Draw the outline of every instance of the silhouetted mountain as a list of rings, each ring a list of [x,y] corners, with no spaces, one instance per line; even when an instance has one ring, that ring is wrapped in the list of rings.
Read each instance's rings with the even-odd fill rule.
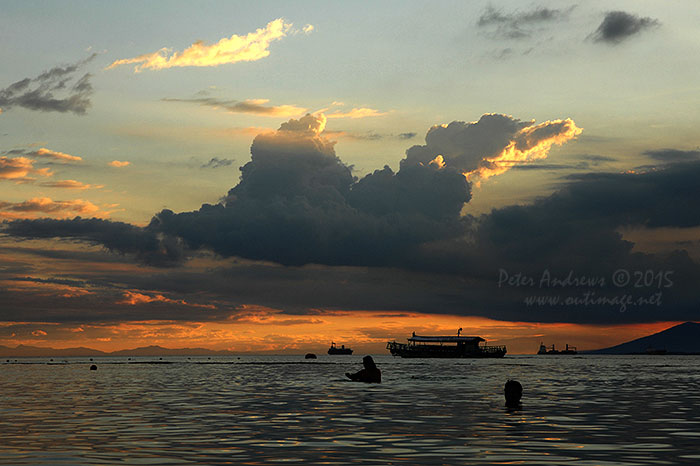
[[[153,346],[141,347],[133,349],[115,351],[108,354],[111,356],[190,356],[201,356],[224,355],[232,355],[235,353],[224,350],[219,351],[202,348],[192,348],[172,349],[151,345]]]
[[[592,351],[586,351],[587,354],[646,354],[651,352],[677,354],[700,354],[700,323],[689,322],[685,322],[652,335],[644,337],[611,347]]]
[[[48,356],[57,357],[80,356],[105,356],[109,354],[101,351],[83,347],[56,349],[48,347],[40,347],[23,345],[19,345],[15,348],[0,346],[0,357],[39,357]]]
[[[171,349],[165,348],[158,346],[151,346],[112,352],[105,352],[93,349],[82,347],[59,349],[48,347],[40,347],[23,345],[19,345],[15,348],[0,345],[0,357],[81,357],[104,356],[202,356],[229,355],[233,355],[233,352],[212,350],[201,348],[193,348]]]

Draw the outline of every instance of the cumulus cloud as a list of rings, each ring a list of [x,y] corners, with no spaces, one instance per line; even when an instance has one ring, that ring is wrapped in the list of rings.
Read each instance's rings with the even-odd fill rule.
[[[131,162],[127,161],[121,161],[115,160],[108,163],[108,165],[109,165],[116,168],[120,168],[124,167],[129,166]]]
[[[406,153],[406,158],[401,162],[402,168],[409,165],[430,164],[440,156],[440,163],[460,171],[470,180],[481,180],[503,173],[514,166],[546,158],[553,144],[560,145],[576,137],[582,130],[570,119],[549,121],[537,124],[533,121],[524,122],[507,115],[495,114],[485,114],[478,121],[468,123],[455,121],[447,125],[433,126],[426,135],[426,145],[414,145]]]
[[[265,105],[270,101],[267,99],[247,99],[243,101],[215,99],[217,98],[202,97],[202,98],[185,99],[165,98],[161,100],[168,102],[185,102],[194,103],[215,108],[222,108],[231,113],[242,113],[273,117],[287,117],[301,115],[305,113],[308,109],[292,105],[281,105],[277,106]]]
[[[603,20],[597,29],[591,36],[594,41],[612,44],[618,44],[625,40],[642,32],[642,31],[660,26],[660,22],[653,18],[640,16],[622,11],[611,11],[606,14]]]
[[[280,18],[270,22],[266,26],[244,36],[234,34],[228,38],[223,38],[214,44],[208,45],[203,41],[199,40],[183,51],[172,53],[172,49],[163,48],[155,52],[145,54],[132,58],[116,60],[107,67],[108,70],[126,64],[136,64],[134,71],[139,72],[145,69],[159,70],[175,67],[203,67],[216,66],[244,61],[256,61],[266,57],[270,54],[269,48],[271,43],[284,37],[290,32],[293,25]]]
[[[541,7],[537,7],[529,11],[518,11],[511,13],[506,13],[491,6],[488,6],[479,18],[477,22],[478,27],[488,29],[494,38],[517,39],[529,38],[534,32],[536,27],[546,24],[566,19],[574,7],[569,8],[564,10]]]
[[[97,54],[93,54],[88,58],[69,65],[55,67],[42,73],[34,78],[25,78],[12,84],[4,89],[0,89],[0,109],[6,110],[16,107],[40,111],[54,111],[63,113],[70,112],[81,115],[86,113],[91,104],[90,98],[93,90],[90,80],[92,75],[88,73],[80,74],[80,70],[89,62],[95,58]]]

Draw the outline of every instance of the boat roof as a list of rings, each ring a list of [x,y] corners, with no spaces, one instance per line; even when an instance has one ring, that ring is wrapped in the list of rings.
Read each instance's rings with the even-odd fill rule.
[[[487,341],[482,338],[477,336],[422,336],[414,335],[408,338],[408,341],[419,342],[474,342]]]

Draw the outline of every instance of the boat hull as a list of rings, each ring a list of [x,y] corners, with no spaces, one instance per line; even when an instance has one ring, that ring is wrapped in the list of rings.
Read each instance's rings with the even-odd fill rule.
[[[405,358],[503,358],[507,352],[505,347],[499,346],[482,346],[477,349],[469,348],[458,348],[446,346],[428,345],[409,345],[393,342],[388,342],[387,348],[393,356],[399,356]]]

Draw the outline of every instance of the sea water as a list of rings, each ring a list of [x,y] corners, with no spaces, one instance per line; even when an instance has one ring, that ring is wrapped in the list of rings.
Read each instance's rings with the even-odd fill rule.
[[[700,463],[700,356],[507,356],[502,359],[402,359],[384,355],[374,357],[384,379],[380,385],[349,382],[342,374],[361,369],[361,356],[323,356],[309,361],[300,356],[185,357],[63,358],[1,359],[0,370],[0,464],[98,464],[149,465],[301,463],[320,464],[596,464],[619,465]],[[505,408],[502,388],[508,378],[520,381],[525,389],[521,408]],[[88,370],[95,363],[99,370]]]

